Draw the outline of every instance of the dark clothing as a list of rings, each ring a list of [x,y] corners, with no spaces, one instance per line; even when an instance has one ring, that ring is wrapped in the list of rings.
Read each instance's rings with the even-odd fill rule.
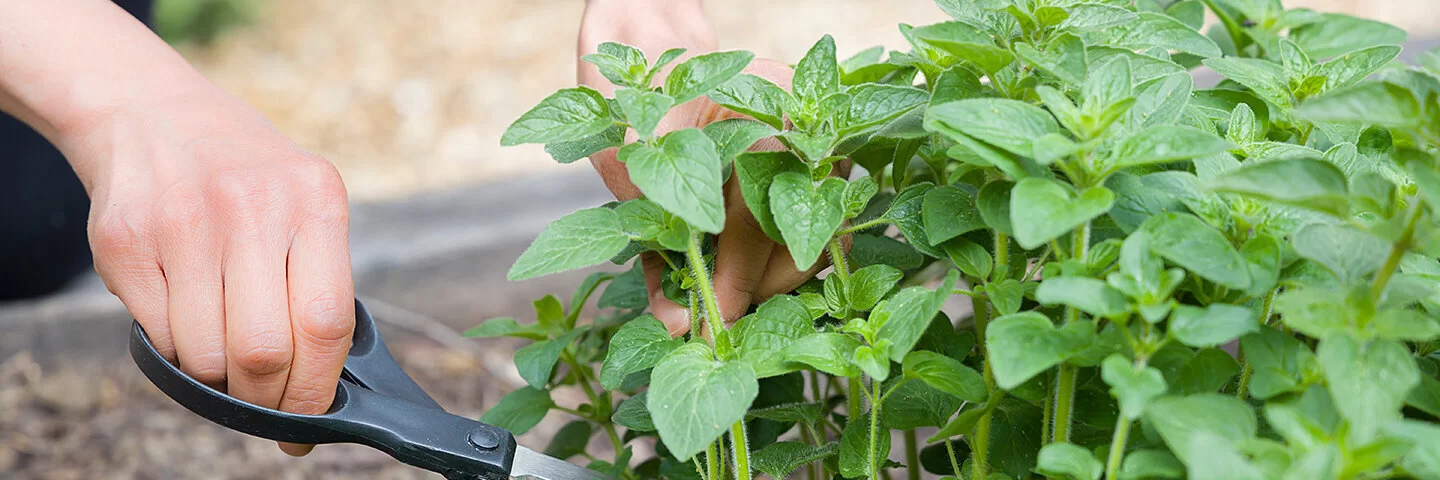
[[[86,234],[89,200],[78,178],[60,152],[40,135],[15,118],[0,113],[0,301],[36,297],[55,292],[91,267],[92,261]],[[114,0],[117,4],[148,24],[150,18],[151,0]]]

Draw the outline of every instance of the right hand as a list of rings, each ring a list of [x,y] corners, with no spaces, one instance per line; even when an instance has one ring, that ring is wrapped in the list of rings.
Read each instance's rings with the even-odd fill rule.
[[[306,414],[325,413],[331,403],[354,328],[353,291],[348,243],[348,203],[342,181],[331,163],[296,146],[248,106],[217,91],[203,89],[202,93],[115,111],[65,145],[93,200],[89,232],[97,272],[147,332],[159,351],[195,379],[259,406]],[[286,453],[304,455],[311,447],[281,444]]]

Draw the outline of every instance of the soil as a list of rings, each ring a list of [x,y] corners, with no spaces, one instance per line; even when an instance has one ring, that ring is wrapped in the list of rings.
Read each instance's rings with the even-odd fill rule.
[[[128,358],[101,365],[73,365],[44,370],[25,352],[0,363],[0,477],[13,480],[192,479],[255,479],[280,480],[361,478],[390,480],[440,478],[434,474],[404,465],[377,451],[357,445],[322,445],[304,459],[286,456],[272,442],[231,431],[192,414],[163,395],[141,375]],[[423,341],[391,342],[397,358],[427,391],[456,414],[473,418],[520,383],[513,373],[504,373],[512,348],[496,348],[484,354],[462,352]],[[568,419],[554,413],[520,442],[538,449]],[[559,403],[575,405],[568,392],[556,392]],[[495,365],[503,372],[491,372],[485,364]]]

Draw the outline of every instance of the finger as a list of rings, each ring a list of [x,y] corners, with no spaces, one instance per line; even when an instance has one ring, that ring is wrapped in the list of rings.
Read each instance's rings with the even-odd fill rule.
[[[168,300],[167,319],[175,345],[177,360],[181,370],[196,380],[216,388],[225,388],[227,370],[225,344],[224,299],[223,278],[220,270],[222,246],[207,214],[206,203],[202,197],[173,192],[157,209],[161,266],[166,275]]]
[[[661,279],[665,264],[659,253],[647,252],[641,255],[642,266],[645,275],[651,314],[661,321],[672,336],[681,336],[690,330],[689,312],[686,308],[670,300],[664,295],[661,283]]]
[[[159,261],[158,250],[149,234],[148,221],[141,216],[109,213],[97,213],[89,223],[88,233],[96,271],[110,291],[118,297],[135,319],[144,329],[152,344],[163,357],[172,362],[177,361],[174,343],[167,320],[167,283]]]
[[[277,408],[284,393],[293,355],[293,346],[286,293],[285,267],[288,235],[277,234],[277,227],[254,225],[254,220],[237,222],[225,249],[224,268],[226,347],[228,393],[235,398],[266,408]]]
[[[320,414],[329,410],[348,353],[355,324],[354,295],[351,261],[348,246],[348,209],[342,202],[327,206],[315,213],[300,227],[290,248],[288,268],[290,319],[294,340],[294,359],[279,408],[283,411],[306,414]],[[281,443],[281,449],[291,455],[305,455],[313,446]]]
[[[786,247],[778,244],[768,260],[768,267],[756,290],[755,301],[762,301],[779,294],[790,292],[813,277],[829,265],[830,261],[828,257],[824,255],[810,268],[802,271],[796,268],[795,263]]]

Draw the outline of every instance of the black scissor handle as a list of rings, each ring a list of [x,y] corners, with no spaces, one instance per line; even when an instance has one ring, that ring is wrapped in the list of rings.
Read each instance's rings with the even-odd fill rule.
[[[192,379],[159,354],[138,322],[133,326],[129,352],[145,376],[169,397],[191,411],[222,426],[261,438],[302,444],[357,443],[381,450],[402,462],[442,474],[451,479],[508,480],[517,446],[512,434],[503,429],[447,413],[398,366],[378,334],[373,319],[357,299],[354,341],[330,411],[321,415],[300,415],[257,406],[237,399]]]

